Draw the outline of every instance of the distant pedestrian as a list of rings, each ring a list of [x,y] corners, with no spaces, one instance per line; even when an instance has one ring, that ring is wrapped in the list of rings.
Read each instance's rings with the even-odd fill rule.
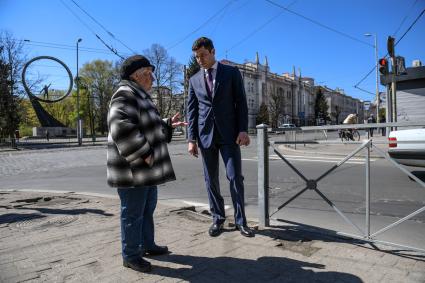
[[[151,264],[142,257],[146,254],[151,255],[159,255],[168,253],[168,247],[157,245],[154,238],[154,222],[153,215],[157,202],[157,185],[176,179],[168,151],[167,142],[171,141],[173,128],[187,124],[180,121],[179,112],[171,118],[162,120],[148,92],[151,88],[155,77],[153,73],[155,67],[144,57],[140,55],[134,55],[124,61],[121,68],[121,81],[110,102],[110,109],[108,115],[108,123],[107,178],[109,186],[117,188],[121,203],[121,233],[123,266],[142,272],[150,272]]]
[[[384,127],[381,128],[382,134],[382,136],[385,136],[386,134],[386,128]],[[384,117],[381,118],[381,123],[386,123],[386,118]]]
[[[49,140],[50,134],[48,130],[46,130],[45,133],[46,140],[49,142]]]
[[[368,119],[368,124],[372,124],[376,123],[376,120],[373,114],[372,113]],[[369,128],[369,131],[370,137],[373,137],[374,129],[376,128]]]

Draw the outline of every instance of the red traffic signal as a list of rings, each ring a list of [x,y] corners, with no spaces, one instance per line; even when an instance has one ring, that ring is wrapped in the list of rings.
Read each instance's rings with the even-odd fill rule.
[[[378,60],[379,66],[379,72],[383,75],[389,74],[388,73],[388,62],[386,58],[382,58]]]

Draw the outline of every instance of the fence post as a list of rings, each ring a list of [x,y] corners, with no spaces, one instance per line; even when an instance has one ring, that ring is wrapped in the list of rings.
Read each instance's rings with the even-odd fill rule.
[[[269,156],[268,149],[269,145],[268,138],[268,127],[265,123],[257,126],[257,146],[258,168],[258,200],[259,218],[259,222],[260,226],[265,227],[269,227],[269,163]]]
[[[366,149],[365,160],[365,172],[366,190],[365,203],[366,201],[365,207],[366,211],[365,212],[366,215],[365,224],[366,237],[369,238],[370,236],[370,150],[371,144],[369,139]]]

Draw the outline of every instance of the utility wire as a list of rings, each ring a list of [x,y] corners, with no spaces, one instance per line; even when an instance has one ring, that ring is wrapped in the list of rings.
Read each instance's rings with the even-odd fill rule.
[[[21,42],[26,45],[41,47],[45,47],[55,49],[67,50],[74,51],[76,50],[76,47],[67,45],[62,45],[64,46],[59,45],[41,44],[37,43],[33,43],[25,41]],[[106,50],[99,49],[99,51],[97,51],[89,49],[83,47],[79,47],[79,51],[91,53],[104,54],[111,54],[111,52],[110,51],[105,49]]]
[[[402,40],[413,27],[420,18],[421,17],[422,17],[425,12],[425,8],[418,16],[415,20],[409,27],[405,32],[400,38],[400,39],[395,42],[395,46]]]
[[[57,43],[40,41],[28,40],[20,40],[20,41],[33,43],[38,44],[43,44],[55,46],[64,47],[69,47],[75,49],[76,49],[76,46],[74,45],[70,45]],[[86,49],[85,50],[97,51],[101,51],[104,52],[109,50],[104,49],[88,47],[79,47],[80,50]]]
[[[221,16],[218,19],[216,23],[211,32],[211,36],[213,36],[218,27],[225,16],[229,10],[227,7],[223,12]]]
[[[335,29],[331,27],[321,23],[316,20],[310,18],[281,5],[273,1],[269,0],[264,0],[267,2],[284,10],[288,12],[304,19],[310,22],[328,30],[333,32],[342,36],[358,42],[371,47],[375,47],[373,45],[369,43],[352,36],[348,34]]]
[[[272,17],[256,29],[239,41],[228,49],[226,50],[226,54],[230,51],[238,46],[250,38],[258,32],[260,31],[276,19],[286,11],[282,11]],[[287,8],[291,6],[297,2],[297,0],[294,1],[285,7],[286,8]]]
[[[111,32],[104,27],[101,23],[92,16],[77,3],[73,0],[70,1],[74,3],[74,5],[75,5],[84,13],[97,24],[109,35],[114,39],[120,43],[134,54],[137,54],[137,52],[132,49],[123,42],[118,38]]]
[[[423,15],[425,13],[425,9],[424,9],[413,22],[400,38],[395,42],[394,46],[398,46],[397,45],[407,34],[413,27],[417,22]],[[359,85],[376,69],[376,66],[374,66],[358,83],[353,86],[361,90],[358,86]],[[385,58],[389,57],[388,56],[388,51],[384,57]]]
[[[210,17],[203,23],[198,27],[196,29],[189,33],[181,39],[167,47],[167,51],[172,49],[183,42],[187,39],[192,35],[201,29],[205,26],[210,23],[210,21],[214,19],[216,17],[229,6],[235,1],[231,0],[227,3],[227,4]]]
[[[63,0],[60,0],[63,5],[86,27],[89,30],[101,41],[103,45],[107,48],[113,53],[122,59],[124,59],[124,57],[120,55],[117,51],[117,50],[110,46],[102,39],[98,36],[96,32],[87,25],[68,5],[67,6]]]
[[[394,38],[399,31],[406,20],[408,16],[412,10],[414,6],[415,6],[418,1],[419,0],[416,0],[410,8],[401,22],[399,26],[393,34],[393,36]]]

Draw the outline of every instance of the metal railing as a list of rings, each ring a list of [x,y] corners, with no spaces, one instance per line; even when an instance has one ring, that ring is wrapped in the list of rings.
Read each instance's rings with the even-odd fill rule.
[[[279,141],[271,141],[268,137],[268,125],[258,125],[257,129],[258,185],[258,197],[259,219],[260,225],[266,227],[270,226],[270,217],[279,211],[304,193],[309,190],[316,192],[341,218],[358,232],[357,234],[336,231],[337,234],[363,240],[367,242],[385,244],[425,253],[425,249],[421,248],[408,246],[390,242],[383,241],[376,238],[379,235],[393,228],[417,215],[425,210],[425,206],[375,232],[371,232],[370,218],[371,218],[370,206],[371,184],[370,156],[372,148],[375,154],[380,155],[405,174],[415,181],[425,189],[425,183],[389,156],[389,154],[377,146],[377,144],[388,144],[388,141],[375,141],[371,138],[360,141],[343,142],[339,141],[296,140],[296,134],[293,140]],[[322,180],[332,172],[363,150],[365,151],[364,159],[365,169],[365,227],[363,229],[350,220],[335,204],[318,189],[318,182]],[[354,144],[356,148],[334,165],[326,170],[318,177],[314,179],[309,179],[288,160],[283,153],[276,148],[277,145],[316,144]],[[269,146],[281,158],[283,162],[297,174],[299,178],[305,182],[305,187],[278,207],[270,214],[269,201]],[[363,124],[308,127],[303,127],[291,129],[285,129],[285,131],[306,131],[352,129],[367,129],[383,127],[424,127],[425,123],[412,123],[403,122],[399,123]],[[397,144],[414,143],[425,144],[425,141],[397,141]]]

